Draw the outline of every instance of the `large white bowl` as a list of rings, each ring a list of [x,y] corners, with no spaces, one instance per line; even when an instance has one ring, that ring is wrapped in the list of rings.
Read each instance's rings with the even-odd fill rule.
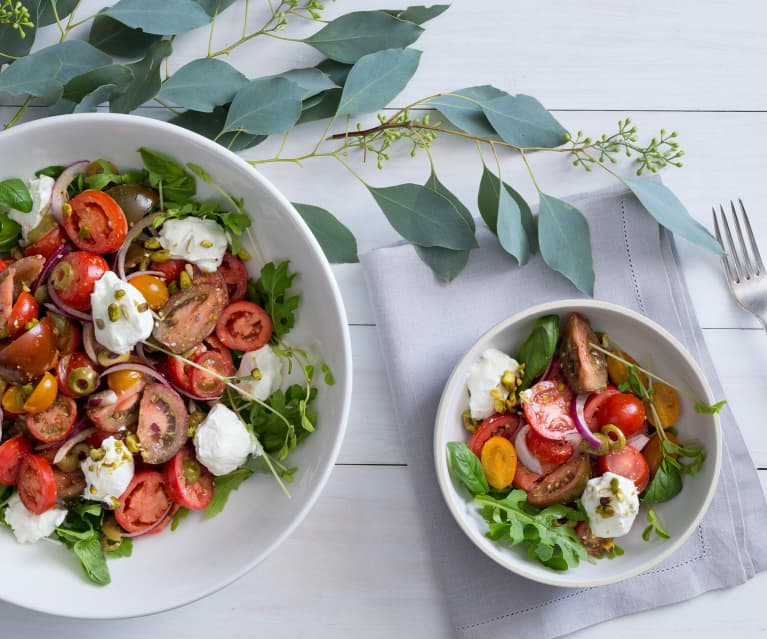
[[[113,582],[104,588],[89,584],[83,576],[73,554],[59,543],[17,544],[10,532],[0,534],[0,565],[6,578],[0,581],[0,598],[21,606],[53,614],[87,618],[115,618],[149,614],[186,604],[222,588],[253,568],[284,541],[308,513],[328,479],[342,441],[350,405],[352,364],[347,320],[341,298],[328,263],[308,227],[281,193],[244,161],[222,147],[185,129],[143,117],[103,114],[58,116],[25,124],[0,134],[0,179],[29,176],[42,167],[84,159],[107,158],[122,169],[143,167],[137,148],[145,146],[183,162],[193,162],[203,167],[227,192],[244,198],[244,205],[252,217],[254,232],[266,260],[290,260],[291,268],[300,273],[294,284],[302,296],[297,325],[288,336],[289,343],[314,349],[329,363],[335,378],[334,387],[321,387],[315,405],[318,415],[317,431],[300,444],[287,460],[299,469],[290,488],[292,499],[286,498],[270,475],[254,476],[233,492],[223,513],[208,521],[195,512],[175,530],[135,540],[133,557],[108,561]],[[198,180],[198,191],[203,197],[216,195]]]
[[[446,446],[449,441],[466,441],[467,435],[461,417],[468,404],[467,385],[469,370],[485,349],[493,347],[514,355],[532,329],[535,318],[555,313],[564,321],[569,313],[578,312],[588,319],[595,330],[605,332],[624,350],[646,365],[656,374],[689,391],[702,401],[712,404],[715,400],[699,366],[674,337],[655,322],[626,308],[594,300],[564,300],[540,305],[514,315],[497,325],[480,338],[456,366],[443,393],[437,415],[434,440],[435,464],[441,491],[452,514],[461,528],[482,552],[505,568],[535,581],[562,587],[585,587],[615,583],[649,570],[679,548],[695,529],[704,515],[713,496],[720,471],[722,443],[718,416],[696,414],[689,399],[681,398],[682,410],[677,426],[681,439],[697,439],[705,447],[707,458],[699,475],[684,477],[684,489],[675,498],[655,507],[672,538],[667,541],[655,537],[647,543],[640,538],[645,525],[646,507],[642,507],[630,534],[617,540],[626,554],[613,560],[604,559],[595,563],[583,562],[576,568],[565,572],[554,571],[528,558],[524,546],[509,547],[486,538],[487,524],[472,504],[469,492],[449,473]]]

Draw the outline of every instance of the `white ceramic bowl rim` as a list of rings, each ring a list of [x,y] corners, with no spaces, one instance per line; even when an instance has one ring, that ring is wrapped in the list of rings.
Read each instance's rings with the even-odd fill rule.
[[[659,324],[630,309],[614,304],[597,300],[577,299],[568,299],[536,305],[519,312],[498,323],[480,337],[456,365],[449,378],[441,397],[435,424],[434,443],[434,461],[441,493],[454,519],[475,546],[495,562],[515,573],[532,580],[559,587],[588,587],[612,584],[643,573],[667,558],[685,542],[697,527],[704,516],[714,495],[720,473],[722,450],[720,419],[718,415],[712,415],[715,424],[714,433],[715,440],[714,475],[701,508],[682,534],[677,536],[657,554],[643,564],[616,577],[597,578],[564,584],[558,580],[556,571],[550,571],[551,578],[534,573],[526,568],[534,563],[531,559],[522,561],[498,551],[493,552],[481,543],[476,532],[465,523],[465,513],[460,512],[449,497],[454,491],[449,474],[440,427],[450,417],[447,413],[448,398],[461,391],[465,385],[461,372],[469,362],[476,361],[479,355],[480,345],[486,343],[512,325],[532,318],[565,312],[576,306],[580,310],[597,309],[611,311],[640,323],[657,333],[671,345],[695,374],[704,390],[706,403],[713,404],[715,400],[710,387],[698,364],[679,341]],[[709,455],[707,462],[713,458]]]
[[[352,381],[352,368],[351,345],[346,314],[339,288],[328,262],[319,244],[308,226],[286,197],[253,167],[237,155],[203,136],[170,123],[135,115],[99,113],[53,116],[21,124],[2,133],[0,137],[0,148],[13,142],[15,138],[24,136],[39,129],[44,130],[51,127],[66,127],[76,124],[111,122],[121,126],[136,126],[148,131],[157,130],[187,139],[219,157],[222,163],[238,165],[283,206],[286,212],[304,232],[304,239],[321,259],[322,274],[332,292],[332,298],[327,304],[334,306],[342,324],[344,351],[341,356],[346,370],[345,387],[338,389],[342,394],[342,411],[337,417],[338,427],[334,444],[319,479],[315,484],[301,509],[279,537],[258,556],[242,564],[239,570],[232,572],[227,578],[209,584],[194,597],[167,605],[157,601],[147,601],[145,609],[128,615],[112,614],[97,610],[90,611],[86,618],[101,619],[116,619],[154,614],[186,605],[203,598],[225,587],[240,578],[251,570],[292,534],[313,507],[327,482],[339,453],[347,426],[351,400]],[[36,611],[50,614],[51,610],[43,605],[36,605],[5,594],[2,598],[10,603]],[[63,615],[68,613],[57,609],[54,614]],[[79,578],[78,574],[73,574],[73,579]]]

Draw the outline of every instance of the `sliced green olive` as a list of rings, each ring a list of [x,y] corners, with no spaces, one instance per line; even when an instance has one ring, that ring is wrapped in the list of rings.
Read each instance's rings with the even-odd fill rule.
[[[98,376],[95,370],[89,366],[75,368],[71,371],[67,379],[67,383],[71,391],[81,395],[89,394],[95,391],[97,384],[97,380]]]
[[[80,467],[80,462],[89,454],[90,446],[84,443],[78,443],[55,465],[64,472],[72,472],[76,470]]]
[[[100,365],[106,368],[114,364],[128,362],[130,359],[130,353],[118,354],[113,353],[105,349],[100,348],[97,353],[97,360]]]
[[[200,480],[201,472],[200,465],[194,459],[188,458],[183,461],[183,476],[187,484],[193,484]]]
[[[590,444],[585,441],[583,441],[579,444],[578,449],[580,452],[596,456],[602,456],[606,455],[610,452],[610,440],[607,435],[597,432],[598,433],[593,433],[594,437],[600,441],[600,449],[594,449]]]
[[[626,446],[626,438],[623,432],[616,426],[612,424],[606,424],[601,429],[601,433],[609,440],[609,452],[619,452]]]

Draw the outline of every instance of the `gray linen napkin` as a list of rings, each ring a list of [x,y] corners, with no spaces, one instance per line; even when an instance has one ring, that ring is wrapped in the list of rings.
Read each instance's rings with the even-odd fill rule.
[[[723,410],[724,449],[720,485],[699,530],[669,559],[647,573],[615,585],[581,589],[564,589],[538,584],[504,570],[475,548],[455,523],[441,498],[432,461],[433,426],[441,391],[454,365],[480,335],[510,314],[536,304],[581,295],[565,278],[545,268],[538,256],[520,270],[485,228],[478,232],[480,248],[473,252],[466,270],[450,285],[439,282],[419,260],[410,246],[404,244],[373,250],[362,259],[378,321],[388,377],[414,490],[418,497],[422,519],[458,637],[490,639],[513,636],[555,637],[615,617],[691,598],[709,590],[740,584],[767,567],[767,548],[756,536],[767,527],[767,507],[754,467],[730,410]],[[629,193],[615,189],[569,198],[589,219],[597,278],[595,297],[631,308],[657,321],[682,341],[706,372],[716,398],[724,395],[692,309],[672,241]]]

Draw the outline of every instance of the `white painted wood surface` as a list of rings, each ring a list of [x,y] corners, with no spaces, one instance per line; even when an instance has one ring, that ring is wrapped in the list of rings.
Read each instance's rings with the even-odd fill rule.
[[[425,51],[416,78],[392,106],[398,107],[434,92],[483,83],[534,95],[551,108],[569,129],[601,134],[629,113],[648,136],[661,127],[678,130],[687,153],[685,169],[665,173],[664,178],[703,224],[710,223],[710,205],[741,196],[749,207],[757,234],[767,248],[765,150],[767,143],[767,42],[763,36],[767,10],[759,0],[738,3],[654,0],[526,3],[506,0],[456,0],[448,12],[430,24],[417,46]],[[184,608],[148,618],[107,622],[64,621],[0,603],[0,637],[33,639],[108,637],[122,639],[153,635],[201,639],[225,633],[228,637],[448,637],[449,623],[425,539],[418,525],[408,474],[399,445],[373,316],[359,265],[334,266],[348,310],[354,350],[355,388],[351,421],[337,467],[315,509],[292,538],[252,573],[215,595]],[[699,318],[723,384],[758,467],[767,468],[767,392],[767,336],[730,298],[715,258],[682,243],[683,264]],[[684,603],[608,622],[573,635],[579,637],[641,637],[673,626],[676,633],[699,637],[757,637],[767,631],[762,599],[767,577],[761,575],[740,588],[712,593]],[[362,252],[397,239],[364,189],[332,160],[316,160],[301,167],[271,165],[263,171],[289,198],[328,207],[356,232]],[[433,151],[439,176],[455,194],[474,208],[480,166],[473,146],[445,139]],[[308,47],[269,41],[237,50],[230,60],[251,76],[314,63],[319,56]],[[575,171],[562,157],[532,157],[539,179],[550,193],[564,195],[610,184],[610,176]],[[398,151],[383,172],[352,159],[364,177],[377,185],[422,180],[428,171],[424,157],[412,160]],[[175,68],[205,51],[206,29],[179,37],[171,67]],[[220,17],[215,43],[224,47],[241,28],[241,15],[235,7]],[[523,167],[515,158],[504,158],[504,176],[526,195],[533,195]],[[323,129],[307,124],[291,136],[286,153],[310,148]],[[338,0],[328,7],[327,15],[398,4],[373,0]],[[15,99],[0,97],[0,123],[11,118]],[[243,154],[248,159],[265,157],[276,147],[266,144]],[[263,20],[263,9],[252,1],[251,21]],[[85,0],[83,16],[106,4]],[[30,108],[23,119],[42,117],[46,109]],[[164,118],[162,109],[149,107],[146,113]],[[44,38],[53,43],[56,31],[49,29]],[[767,471],[760,472],[762,483],[767,488]]]

